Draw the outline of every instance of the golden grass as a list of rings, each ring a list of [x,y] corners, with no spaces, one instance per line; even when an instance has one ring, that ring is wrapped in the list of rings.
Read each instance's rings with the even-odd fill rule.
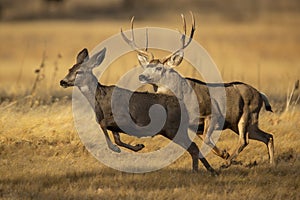
[[[261,127],[265,130],[274,134],[275,144],[275,158],[277,162],[277,167],[273,168],[269,166],[266,146],[251,140],[249,145],[238,158],[243,164],[233,166],[227,169],[219,169],[223,163],[221,159],[210,153],[207,158],[214,168],[218,169],[220,174],[217,178],[209,175],[200,163],[200,172],[196,174],[191,173],[191,159],[187,153],[167,168],[154,172],[143,174],[129,174],[120,172],[103,165],[87,152],[81,143],[73,124],[70,104],[66,102],[58,102],[49,106],[40,106],[34,109],[30,109],[25,112],[17,111],[15,107],[3,110],[0,119],[1,126],[0,131],[0,198],[7,199],[112,199],[203,199],[231,199],[235,198],[244,199],[280,199],[284,198],[293,199],[299,198],[298,191],[300,182],[298,169],[300,165],[299,152],[299,111],[292,113],[286,113],[282,115],[263,112],[261,118]],[[122,135],[123,140],[132,143],[144,143],[146,147],[145,151],[161,147],[163,142],[168,141],[161,137],[138,139]],[[237,141],[237,136],[231,132],[225,131],[217,144],[231,152]]]
[[[71,103],[68,99],[60,98],[49,104],[28,106],[29,100],[23,96],[29,94],[35,76],[34,71],[40,64],[44,50],[47,56],[45,63],[45,78],[38,87],[38,95],[46,99],[52,96],[61,96],[70,95],[71,89],[65,90],[59,87],[59,80],[67,73],[67,69],[74,63],[77,52],[86,47],[90,50],[106,38],[119,32],[121,26],[127,28],[130,21],[83,21],[79,22],[69,21],[48,21],[5,23],[0,23],[0,95],[1,99],[0,114],[0,199],[299,199],[300,166],[299,129],[299,108],[295,108],[293,112],[281,113],[269,113],[262,111],[260,122],[262,129],[273,134],[275,142],[275,158],[278,164],[275,168],[269,166],[266,146],[252,140],[238,158],[242,165],[236,165],[226,169],[219,169],[223,161],[210,153],[207,158],[214,168],[220,170],[220,177],[211,177],[200,164],[199,174],[191,174],[191,159],[187,153],[167,168],[155,172],[143,174],[127,174],[109,168],[100,163],[86,151],[77,134],[73,123]],[[275,112],[284,106],[284,99],[288,86],[293,84],[299,77],[299,17],[285,16],[279,22],[269,17],[262,21],[237,24],[221,21],[206,21],[204,16],[197,16],[199,22],[195,39],[206,48],[218,66],[225,81],[241,80],[253,85],[269,95]],[[100,80],[105,84],[113,84],[128,70],[138,63],[133,53],[114,62]],[[166,140],[159,136],[152,139],[139,139],[122,135],[123,140],[134,144],[143,142],[146,146],[145,151],[159,148]],[[229,131],[224,131],[218,145],[232,152],[238,138],[235,134]],[[159,26],[177,28],[181,26],[175,18],[169,21],[154,22],[136,21],[137,27],[150,26]],[[193,69],[182,66],[177,70],[187,76],[194,75]],[[53,77],[55,62],[59,63],[57,75]],[[13,101],[6,101],[1,98],[14,97]],[[58,60],[58,54],[63,56]]]

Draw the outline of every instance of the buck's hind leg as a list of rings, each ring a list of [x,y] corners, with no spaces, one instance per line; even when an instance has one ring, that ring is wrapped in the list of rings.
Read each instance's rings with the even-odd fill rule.
[[[265,143],[268,149],[269,161],[271,165],[273,165],[275,164],[274,157],[274,144],[273,135],[265,132],[259,129],[257,125],[257,124],[254,125],[250,127],[249,135],[249,139],[253,139]]]
[[[122,142],[120,138],[120,134],[117,132],[113,131],[113,136],[116,144],[118,145],[134,151],[136,152],[139,151],[145,147],[143,144],[138,144],[134,146],[126,143]]]

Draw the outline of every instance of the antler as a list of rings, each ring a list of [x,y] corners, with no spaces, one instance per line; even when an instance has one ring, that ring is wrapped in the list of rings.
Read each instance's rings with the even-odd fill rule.
[[[130,45],[132,49],[136,51],[137,53],[148,57],[149,60],[152,60],[154,56],[153,55],[152,53],[147,52],[148,48],[148,29],[146,29],[146,46],[145,50],[143,50],[137,46],[134,40],[135,40],[134,37],[133,25],[134,21],[134,15],[131,20],[131,39],[128,39],[123,32],[122,27],[121,29],[121,33],[122,37],[128,45]]]
[[[190,12],[192,20],[192,27],[189,39],[186,44],[186,22],[185,17],[182,13],[181,15],[183,23],[183,29],[184,33],[183,34],[179,31],[182,36],[181,37],[182,46],[177,50],[164,58],[162,60],[163,64],[165,62],[171,57],[179,52],[184,50],[191,42],[193,38],[195,30],[195,21],[194,16],[192,12]]]

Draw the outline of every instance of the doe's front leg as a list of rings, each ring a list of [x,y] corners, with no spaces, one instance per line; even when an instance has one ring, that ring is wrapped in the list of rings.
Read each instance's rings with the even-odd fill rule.
[[[116,145],[111,142],[113,141],[111,141],[109,136],[108,133],[106,126],[102,123],[104,122],[100,122],[100,126],[104,133],[107,144],[109,148],[110,149],[115,152],[120,153],[121,151],[121,149]]]

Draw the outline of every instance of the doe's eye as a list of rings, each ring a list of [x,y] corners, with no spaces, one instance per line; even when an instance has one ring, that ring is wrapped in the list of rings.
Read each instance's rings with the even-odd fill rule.
[[[162,69],[162,67],[157,67],[156,69],[157,71],[161,71]]]
[[[76,74],[77,75],[85,73],[82,71],[77,71]]]

